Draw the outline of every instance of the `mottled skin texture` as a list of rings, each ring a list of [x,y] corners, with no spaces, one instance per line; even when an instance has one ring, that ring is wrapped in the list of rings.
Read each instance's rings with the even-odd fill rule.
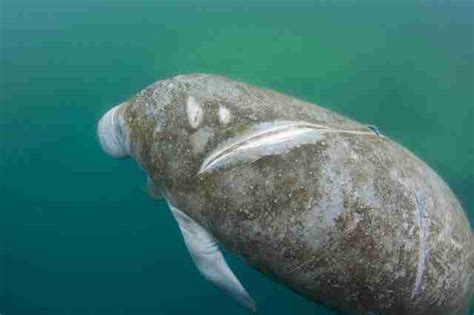
[[[167,197],[190,216],[209,230],[221,244],[255,268],[310,299],[327,304],[342,312],[397,314],[463,314],[473,290],[474,252],[473,235],[468,221],[458,201],[442,179],[414,155],[387,138],[374,133],[365,135],[337,132],[325,134],[321,141],[296,147],[284,153],[208,173],[198,174],[201,165],[208,154],[223,141],[241,134],[257,123],[279,120],[304,121],[344,130],[370,130],[365,126],[322,108],[275,92],[258,88],[217,76],[195,74],[180,76],[157,82],[140,92],[121,109],[134,157],[156,183],[164,187]],[[203,120],[197,129],[190,126],[185,104],[191,95],[203,109]],[[226,106],[233,118],[225,125],[219,122],[219,106]],[[207,136],[197,146],[192,140],[198,132]]]

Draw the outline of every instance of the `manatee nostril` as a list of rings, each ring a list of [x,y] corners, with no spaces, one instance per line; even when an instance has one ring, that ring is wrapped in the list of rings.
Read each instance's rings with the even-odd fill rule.
[[[102,116],[98,124],[98,133],[99,141],[104,152],[113,158],[126,158],[129,154],[127,147],[125,144],[126,140],[126,136],[124,132],[120,117],[120,113],[118,110],[124,103],[114,107]]]

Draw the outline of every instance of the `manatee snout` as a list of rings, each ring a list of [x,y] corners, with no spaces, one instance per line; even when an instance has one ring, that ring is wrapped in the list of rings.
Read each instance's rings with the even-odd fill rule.
[[[121,109],[125,103],[121,103],[108,111],[102,116],[98,123],[98,127],[97,131],[100,144],[103,151],[113,158],[118,159],[126,158],[130,155],[129,142],[124,131],[125,126],[124,125],[123,118],[121,114]]]

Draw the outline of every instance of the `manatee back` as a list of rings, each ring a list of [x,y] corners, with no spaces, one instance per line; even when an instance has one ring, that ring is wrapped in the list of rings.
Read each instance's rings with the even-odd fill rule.
[[[206,75],[180,76],[155,84],[142,92],[129,110],[128,121],[135,126],[138,158],[153,178],[162,178],[166,187],[190,216],[210,230],[225,247],[244,258],[249,264],[312,300],[325,303],[339,310],[371,311],[386,314],[451,314],[461,310],[468,302],[473,289],[474,243],[469,223],[458,201],[440,177],[415,156],[389,139],[356,122],[323,108],[271,91],[232,81],[222,77]],[[302,121],[329,128],[333,132],[323,132],[313,141],[299,144],[277,154],[261,155],[208,172],[199,173],[204,161],[220,145],[257,124],[281,120],[288,121]],[[223,103],[233,113],[233,120],[224,127],[205,119],[202,127],[214,133],[203,150],[196,153],[190,140],[199,131],[187,126],[183,107],[188,97],[193,96],[209,114]],[[166,127],[155,133],[158,117],[162,117]],[[155,114],[156,104],[160,104],[159,114]]]
[[[469,224],[457,200],[441,178],[422,162],[404,149],[385,138],[355,136],[348,134],[330,134],[316,144],[306,145],[277,156],[270,156],[252,163],[218,171],[204,179],[198,193],[193,196],[206,205],[201,214],[218,239],[228,248],[241,256],[250,264],[310,298],[327,303],[339,309],[352,309],[381,311],[388,314],[448,312],[467,304],[469,293],[472,289],[473,255],[474,246]]]

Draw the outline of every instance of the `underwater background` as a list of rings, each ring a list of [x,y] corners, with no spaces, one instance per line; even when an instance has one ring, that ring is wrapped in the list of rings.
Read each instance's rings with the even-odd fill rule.
[[[474,219],[474,83],[473,0],[380,1],[344,0],[336,1],[279,0],[236,1],[200,0],[157,1],[55,0],[0,0],[0,311],[1,315],[70,314],[127,314],[249,314],[244,309],[201,277],[191,262],[176,224],[164,202],[149,199],[145,187],[146,174],[130,160],[112,160],[101,151],[96,136],[96,121],[107,110],[157,80],[181,73],[210,72],[280,91],[321,105],[364,123],[376,125],[384,133],[407,147],[424,160],[444,178],[459,198],[473,225]],[[321,306],[317,306],[252,270],[239,260],[227,254],[229,264],[257,303],[261,314],[334,314]]]

